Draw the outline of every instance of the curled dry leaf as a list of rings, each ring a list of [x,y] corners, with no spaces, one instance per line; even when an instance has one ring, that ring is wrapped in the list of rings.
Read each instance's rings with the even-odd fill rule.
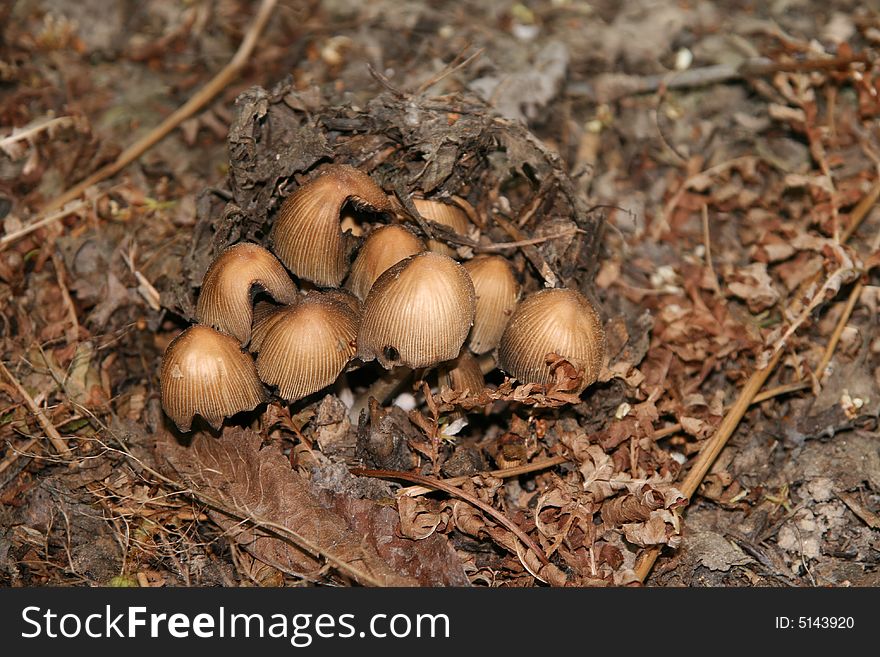
[[[653,511],[662,507],[664,502],[663,494],[646,486],[644,492],[640,494],[633,494],[617,497],[608,501],[603,505],[601,514],[604,522],[610,525],[619,525],[627,523],[642,522],[649,520]]]
[[[627,540],[632,543],[644,547],[659,545],[667,545],[673,548],[678,547],[681,541],[680,528],[680,518],[676,515],[669,511],[664,510],[653,514],[645,523],[632,523],[623,525],[624,533]]]
[[[751,313],[758,313],[771,307],[778,302],[780,295],[773,285],[773,281],[767,271],[766,263],[757,262],[744,267],[738,267],[731,275],[731,279],[728,283],[728,288],[733,295],[745,300]]]
[[[415,540],[425,539],[433,533],[443,520],[442,514],[431,508],[429,503],[425,499],[406,496],[401,496],[398,500],[398,509],[400,516],[400,528],[403,535],[408,538]]]

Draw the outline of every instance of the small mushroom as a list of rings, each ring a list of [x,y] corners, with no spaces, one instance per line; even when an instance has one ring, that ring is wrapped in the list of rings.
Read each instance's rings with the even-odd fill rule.
[[[551,369],[547,361],[548,355],[554,353],[564,358],[583,372],[578,393],[597,379],[605,354],[605,334],[598,312],[583,295],[573,289],[547,289],[531,294],[518,305],[503,334],[498,349],[499,368],[523,383],[551,384],[553,380]]]
[[[393,224],[380,227],[369,234],[353,263],[345,287],[361,300],[365,299],[374,281],[388,268],[405,258],[425,250],[424,243],[404,226]]]
[[[479,256],[462,264],[470,275],[474,285],[476,297],[476,307],[474,323],[467,344],[474,353],[481,354],[491,351],[497,347],[506,326],[515,308],[519,292],[519,286],[507,261],[499,256]]]
[[[473,322],[475,309],[474,287],[466,270],[450,257],[430,252],[424,252],[409,257],[397,263],[384,272],[374,283],[364,303],[364,317],[357,340],[359,357],[365,361],[376,359],[387,369],[400,365],[411,368],[424,367],[457,357]]]
[[[347,268],[344,236],[340,224],[340,213],[347,200],[380,213],[389,211],[391,204],[385,192],[366,174],[348,165],[328,165],[320,175],[300,187],[283,202],[270,233],[273,249],[283,263],[298,277],[326,287],[338,287],[345,276]]]
[[[182,432],[190,431],[193,417],[200,414],[214,429],[219,429],[224,419],[239,412],[252,410],[265,400],[265,393],[251,357],[242,351],[235,338],[203,325],[194,325],[185,330],[168,345],[162,360],[160,375],[162,407]]]
[[[256,362],[257,373],[262,381],[278,388],[278,395],[289,402],[296,401],[333,383],[355,355],[355,342],[360,318],[350,305],[327,294],[311,293],[302,298],[297,304],[278,310],[270,316],[271,324],[263,336]]]
[[[269,251],[255,244],[239,243],[226,249],[211,263],[204,278],[196,309],[196,320],[201,323],[236,337],[243,346],[247,344],[251,336],[252,312],[251,290],[254,285],[259,285],[279,303],[292,303],[296,298],[298,290],[282,265]]]
[[[426,219],[448,226],[460,235],[467,235],[470,223],[464,210],[454,203],[445,203],[440,201],[420,198],[415,197],[413,202],[419,214]],[[455,250],[451,248],[444,242],[438,240],[430,239],[427,243],[428,250],[452,257],[456,255]]]

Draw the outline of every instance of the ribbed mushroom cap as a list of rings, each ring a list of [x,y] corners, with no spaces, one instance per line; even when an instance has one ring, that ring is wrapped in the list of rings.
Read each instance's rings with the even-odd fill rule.
[[[349,291],[341,289],[331,289],[320,292],[323,296],[333,301],[347,305],[356,317],[358,326],[360,325],[363,311],[363,302]]]
[[[459,357],[454,360],[443,363],[439,368],[439,382],[441,386],[445,386],[456,392],[461,393],[467,391],[469,395],[476,395],[484,389],[485,385],[484,377],[479,363],[469,351],[463,350]]]
[[[467,215],[459,206],[434,200],[413,198],[413,202],[420,215],[427,219],[450,227],[458,234],[466,236],[470,225]],[[432,239],[427,241],[427,250],[453,257],[457,254],[444,242]]]
[[[236,339],[204,325],[194,325],[184,331],[169,344],[162,360],[160,375],[162,406],[181,431],[189,431],[194,415],[201,415],[214,429],[219,429],[224,419],[239,412],[252,410],[266,399],[251,356],[242,351]]]
[[[561,356],[583,371],[583,378],[578,393],[597,379],[605,355],[605,334],[599,315],[587,299],[577,291],[569,289],[546,289],[530,295],[517,306],[502,336],[498,350],[498,363],[500,368],[523,383],[550,384],[553,379],[545,357],[553,352]]]
[[[251,339],[252,305],[251,290],[253,285],[259,285],[279,303],[291,303],[296,299],[297,289],[281,263],[267,250],[255,244],[241,243],[227,248],[213,261],[205,275],[196,308],[196,318],[199,323],[207,325],[237,338],[243,346]]]
[[[507,261],[499,256],[480,256],[463,263],[473,282],[476,296],[476,309],[474,323],[468,341],[469,348],[476,354],[483,354],[497,347],[506,326],[515,308],[519,292],[519,286]]]
[[[393,224],[380,227],[368,235],[352,265],[345,287],[361,300],[365,299],[373,283],[388,268],[405,258],[425,250],[424,243],[410,231],[401,225]]]
[[[270,234],[274,251],[282,262],[298,277],[326,287],[338,287],[345,276],[347,268],[343,235],[340,225],[340,213],[344,204],[349,200],[378,212],[389,211],[391,204],[385,192],[366,174],[348,165],[330,165],[320,175],[305,184],[288,197],[281,206]]]
[[[281,312],[288,306],[283,306],[261,301],[255,305],[253,313],[254,316],[251,335],[251,339],[248,348],[252,353],[259,353],[265,336],[268,331],[281,316]]]
[[[364,316],[357,340],[359,357],[366,361],[377,359],[386,370],[398,365],[414,368],[428,366],[457,357],[473,322],[475,305],[473,285],[465,269],[450,257],[430,252],[424,252],[406,258],[386,270],[374,283],[364,303]]]
[[[295,305],[284,308],[272,315],[274,321],[265,334],[255,363],[261,381],[277,387],[279,396],[290,402],[296,401],[333,383],[355,354],[355,342],[358,329],[358,317],[348,304],[321,293],[313,293],[307,295]]]

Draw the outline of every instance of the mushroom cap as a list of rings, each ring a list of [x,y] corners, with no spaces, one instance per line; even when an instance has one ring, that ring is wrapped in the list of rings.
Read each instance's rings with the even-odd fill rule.
[[[423,252],[408,257],[389,268],[375,281],[364,303],[364,314],[357,340],[358,356],[365,361],[376,359],[387,369],[397,365],[403,365],[411,368],[424,367],[457,357],[473,322],[475,307],[474,287],[465,269],[450,257],[432,252]]]
[[[347,272],[344,239],[340,224],[340,212],[348,199],[379,212],[389,211],[391,204],[385,192],[365,173],[348,165],[329,165],[323,169],[322,173],[300,187],[283,202],[270,233],[273,249],[283,263],[298,277],[326,287],[338,287]]]
[[[227,248],[211,263],[204,277],[196,309],[196,318],[199,323],[207,325],[237,338],[242,345],[246,345],[250,339],[253,312],[251,290],[253,285],[259,285],[279,303],[292,303],[296,299],[297,289],[281,263],[269,251],[258,245],[249,243],[240,243]]]
[[[599,374],[605,354],[605,334],[599,314],[590,302],[580,293],[571,289],[546,289],[532,294],[523,300],[516,308],[502,336],[498,349],[499,368],[523,383],[550,384],[554,380],[546,357],[552,353],[558,354],[584,372],[578,393],[595,381]]]
[[[457,234],[466,235],[470,226],[467,214],[457,205],[434,200],[414,197],[413,202],[420,215],[427,219],[451,227]],[[427,241],[427,250],[453,257],[457,253],[445,243],[438,240],[431,239]]]
[[[444,362],[439,368],[439,382],[441,386],[445,386],[458,393],[466,392],[470,395],[477,395],[485,388],[485,380],[479,362],[469,351],[463,350],[456,360]]]
[[[359,299],[365,299],[373,283],[388,268],[405,258],[425,250],[425,244],[409,230],[398,223],[379,227],[368,235],[352,265],[345,287]]]
[[[268,331],[281,316],[280,311],[284,310],[287,306],[278,305],[263,301],[260,301],[255,305],[253,313],[253,322],[250,343],[248,349],[253,353],[259,353],[265,336]]]
[[[263,382],[277,387],[279,396],[290,402],[296,401],[333,383],[355,354],[355,342],[358,329],[358,316],[348,303],[326,294],[312,293],[302,298],[297,304],[280,309],[271,316],[272,324],[265,332],[256,362],[257,373]]]
[[[224,419],[239,412],[252,410],[265,400],[265,392],[250,356],[242,351],[235,338],[203,325],[194,325],[185,330],[168,345],[162,360],[160,375],[162,407],[182,432],[189,431],[194,415],[201,415],[214,429],[219,429]]]
[[[476,354],[482,354],[491,351],[497,347],[506,326],[515,309],[519,293],[519,286],[508,262],[501,256],[480,256],[463,263],[473,282],[476,296],[476,309],[474,323],[468,341],[469,348]]]

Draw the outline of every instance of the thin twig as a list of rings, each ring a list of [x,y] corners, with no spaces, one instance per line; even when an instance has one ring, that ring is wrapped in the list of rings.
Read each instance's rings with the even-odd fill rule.
[[[848,321],[855,307],[864,286],[861,281],[855,284],[852,289],[843,311],[830,338],[816,371],[817,378],[821,381],[825,376],[827,367],[831,360]]]
[[[482,476],[489,476],[504,479],[542,470],[571,461],[567,456],[557,456],[517,466],[490,471],[475,472],[474,474],[456,477],[442,480],[446,484],[457,487],[473,477]],[[398,494],[402,496],[416,497],[434,491],[434,487],[416,485],[399,489]]]
[[[57,252],[53,250],[51,256],[58,284],[71,326],[68,331],[68,342],[74,343],[78,342],[80,325],[77,316],[76,309],[67,287],[66,270],[63,262]]]
[[[851,290],[845,306],[826,347],[825,351],[816,371],[819,382],[823,379],[826,373],[826,369],[832,358],[840,339],[864,287],[864,283],[860,281],[855,284]],[[850,227],[852,230],[847,230],[845,234],[848,238],[867,213],[870,208],[880,195],[880,181],[865,198],[859,205],[854,213],[854,220]],[[873,240],[870,248],[872,252],[880,248],[880,231]],[[873,196],[872,202],[867,204],[863,201]],[[878,190],[875,196],[874,189]]]
[[[559,282],[559,278],[534,246],[530,245],[525,245],[520,247],[527,258],[535,268],[547,287],[557,287]],[[493,218],[501,228],[517,241],[523,242],[527,241],[523,232],[512,223],[496,213]]]
[[[461,58],[459,54],[454,61],[447,66],[438,74],[422,83],[416,90],[416,94],[421,94],[432,86],[438,83],[450,75],[466,67],[473,61],[483,54],[485,48],[481,48],[462,61],[455,61]]]
[[[16,389],[40,424],[58,453],[62,456],[67,457],[71,457],[71,451],[66,442],[23,386],[21,384],[6,367],[4,363],[0,362],[0,371]]]
[[[87,201],[77,201],[69,205],[65,208],[57,212],[48,215],[0,238],[0,250],[2,250],[9,244],[41,228],[70,215],[78,212],[86,207]]]
[[[753,405],[781,395],[796,392],[810,388],[810,384],[806,382],[795,382],[787,384],[783,384],[757,394],[752,401]]]
[[[717,297],[721,297],[722,293],[714,267],[712,259],[711,242],[709,226],[709,221],[708,208],[707,204],[703,204],[702,209],[702,218],[704,242],[706,264],[711,276],[712,287]]]
[[[529,239],[525,239],[512,242],[503,242],[486,245],[478,245],[472,248],[476,252],[494,252],[509,249],[535,245],[556,239],[571,236],[578,233],[584,233],[587,231],[577,228],[562,231],[558,233],[542,237]]]
[[[0,464],[0,473],[4,472],[7,469],[21,457],[27,455],[27,451],[40,439],[37,437],[32,438],[22,446],[17,448],[9,446],[12,451]]]
[[[853,513],[870,527],[875,530],[880,529],[880,515],[877,514],[864,507],[855,495],[847,492],[839,492],[835,494],[850,508]]]
[[[870,210],[880,197],[880,179],[878,179],[870,190],[860,201],[853,210],[850,223],[841,236],[840,241],[844,244],[859,227]]]
[[[517,525],[500,512],[484,502],[452,485],[440,480],[411,473],[391,470],[377,470],[354,468],[350,473],[360,476],[400,479],[406,481],[437,489],[459,498],[483,511],[509,530],[528,548],[532,550],[544,565],[549,565],[549,560],[541,548]]]
[[[45,215],[78,198],[90,187],[116,174],[138,158],[160,141],[184,121],[192,116],[207,104],[233,80],[249,59],[258,39],[273,11],[278,0],[263,0],[254,20],[232,59],[221,71],[185,103],[149,133],[124,150],[115,161],[103,167],[60,195],[49,201],[42,209],[40,214]],[[69,211],[63,214],[41,218],[29,226],[27,232],[18,231],[17,238],[70,213]],[[0,249],[9,244],[13,238],[9,234],[0,243]]]
[[[653,93],[662,87],[677,89],[697,87],[727,82],[733,80],[763,77],[779,72],[791,72],[833,70],[843,70],[855,64],[864,64],[870,60],[864,52],[850,56],[787,62],[777,62],[761,57],[752,58],[737,66],[723,64],[700,67],[678,72],[646,76],[607,74],[597,76],[592,83],[584,82],[575,82],[568,85],[565,90],[573,96],[583,96],[597,102],[610,102],[626,96],[647,93]]]
[[[0,149],[9,152],[8,147],[22,140],[29,139],[34,136],[45,130],[50,130],[56,127],[74,124],[74,118],[71,116],[63,116],[42,121],[30,126],[15,130],[9,135],[0,140]]]

